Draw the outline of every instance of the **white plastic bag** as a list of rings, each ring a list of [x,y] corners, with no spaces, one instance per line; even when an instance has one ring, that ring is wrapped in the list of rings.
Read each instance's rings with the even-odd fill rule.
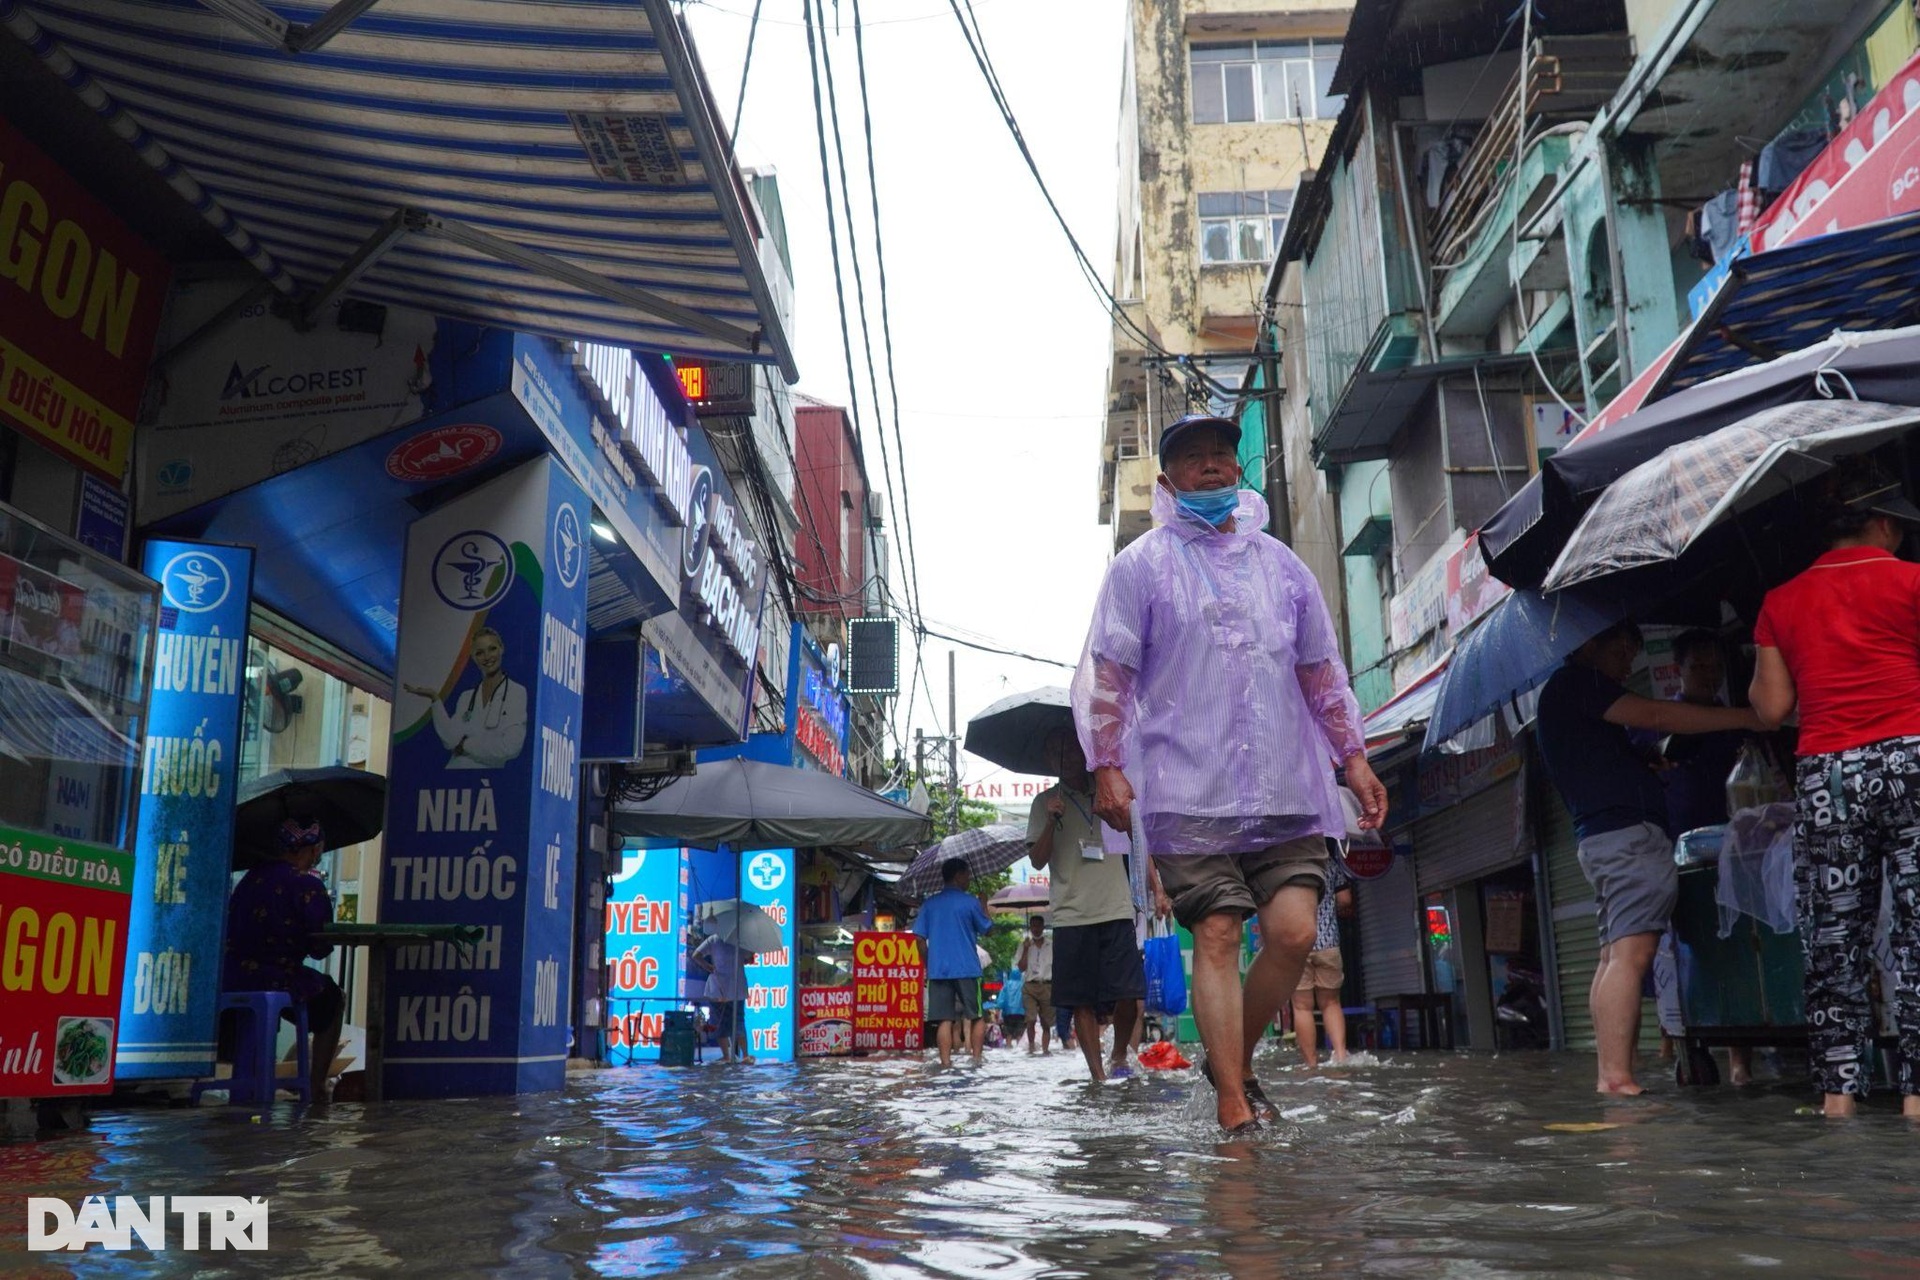
[[[1728,814],[1737,814],[1745,810],[1755,810],[1777,803],[1790,803],[1793,798],[1793,788],[1791,782],[1775,761],[1767,745],[1759,739],[1749,739],[1742,744],[1734,765],[1726,781]]]

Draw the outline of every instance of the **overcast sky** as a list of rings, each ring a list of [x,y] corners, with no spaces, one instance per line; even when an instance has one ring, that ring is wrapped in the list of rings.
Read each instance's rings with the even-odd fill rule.
[[[1102,304],[1086,283],[996,111],[952,13],[942,0],[862,0],[866,51],[911,521],[928,626],[1064,661],[1077,660],[1110,541],[1097,516],[1097,457],[1109,330]],[[1125,6],[1117,0],[973,0],[989,54],[1046,181],[1088,254],[1106,276],[1113,258],[1116,129]],[[798,390],[841,405],[848,398],[800,0],[764,0],[737,147],[742,164],[777,168],[796,276]],[[733,112],[754,0],[700,0],[687,8],[698,50],[725,117]],[[958,707],[961,722],[1000,696],[1069,679],[1060,668],[959,648]],[[863,248],[870,253],[850,2],[841,0],[833,66]],[[947,728],[947,644],[930,639],[924,651],[926,685],[913,701],[912,727],[934,734]],[[876,488],[884,487],[876,424],[865,410],[865,368],[856,353],[868,465]],[[996,767],[962,756],[963,780],[987,780]],[[876,279],[868,256],[866,288],[877,327]],[[904,557],[896,528],[896,590],[903,585]]]

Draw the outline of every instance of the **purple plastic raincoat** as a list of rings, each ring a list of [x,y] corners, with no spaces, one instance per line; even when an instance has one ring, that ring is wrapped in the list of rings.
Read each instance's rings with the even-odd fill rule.
[[[1256,491],[1241,490],[1235,532],[1222,532],[1183,512],[1161,486],[1152,500],[1156,525],[1110,564],[1071,693],[1078,734],[1091,767],[1121,767],[1134,788],[1149,851],[1158,856],[1249,852],[1313,833],[1345,838],[1346,824],[1332,765],[1364,750],[1363,722],[1338,648],[1337,633],[1317,582],[1291,549],[1264,532],[1268,507]]]

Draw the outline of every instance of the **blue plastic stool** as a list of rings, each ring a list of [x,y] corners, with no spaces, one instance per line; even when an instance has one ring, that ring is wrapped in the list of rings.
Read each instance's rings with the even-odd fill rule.
[[[230,1104],[247,1103],[271,1106],[278,1088],[285,1087],[298,1094],[303,1104],[311,1103],[307,1005],[282,991],[223,992],[219,1006],[219,1017],[235,1011],[242,1016],[235,1042],[233,1073],[228,1080],[202,1081],[192,1091],[196,1100],[205,1091],[227,1091]],[[297,1051],[297,1076],[291,1085],[282,1085],[277,1076],[277,1053],[278,1027],[282,1014],[290,1008],[293,1012]]]

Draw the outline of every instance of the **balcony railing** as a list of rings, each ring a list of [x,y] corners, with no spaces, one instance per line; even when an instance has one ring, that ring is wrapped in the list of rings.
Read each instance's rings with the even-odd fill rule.
[[[1427,221],[1427,240],[1431,261],[1442,268],[1464,260],[1499,203],[1517,155],[1525,150],[1518,137],[1524,127],[1524,145],[1530,145],[1547,127],[1587,117],[1612,97],[1632,65],[1631,45],[1624,35],[1545,37],[1533,41],[1490,117],[1447,176],[1439,202]]]

